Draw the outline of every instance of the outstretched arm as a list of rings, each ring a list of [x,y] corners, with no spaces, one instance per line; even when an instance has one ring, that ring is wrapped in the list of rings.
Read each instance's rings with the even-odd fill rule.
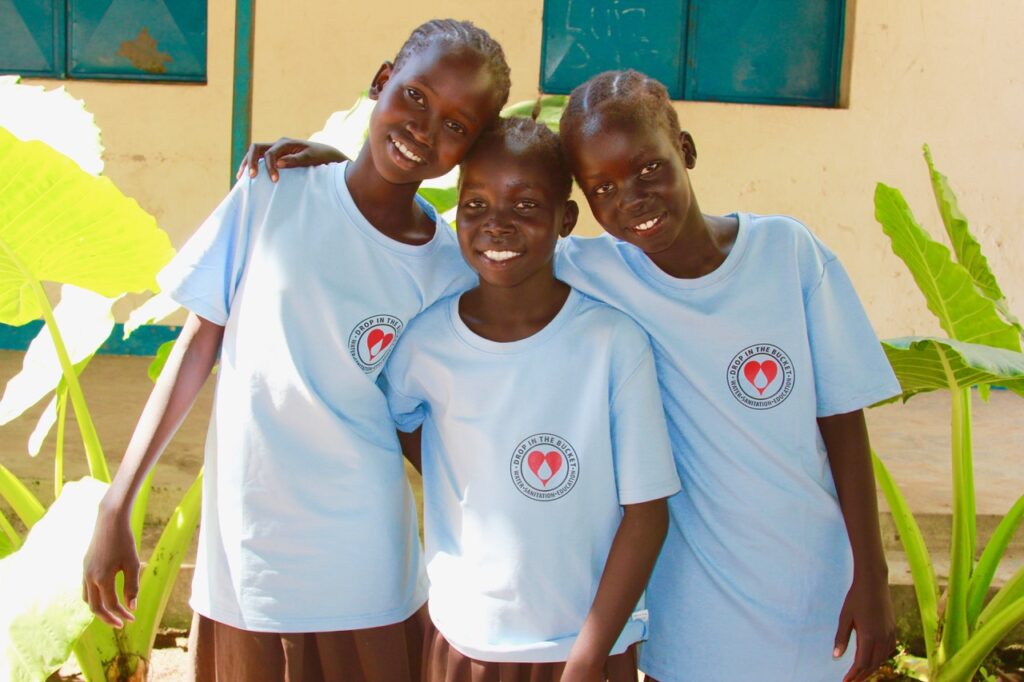
[[[93,537],[84,562],[83,598],[101,620],[115,627],[121,627],[124,621],[135,620],[130,610],[134,608],[138,589],[140,565],[130,524],[131,510],[142,483],[188,412],[216,362],[224,328],[190,313],[143,411],[113,482],[101,502]],[[115,584],[117,574],[124,571],[124,605],[118,600]]]
[[[279,178],[278,169],[285,168],[313,166],[348,160],[346,156],[339,150],[329,145],[310,141],[287,138],[281,138],[272,144],[262,143],[251,144],[236,173],[236,179],[240,179],[248,168],[249,177],[255,178],[259,171],[258,162],[260,158],[264,159],[267,171],[272,181],[276,183]]]
[[[833,655],[839,657],[845,652],[852,629],[857,631],[857,649],[854,661],[843,682],[858,682],[866,679],[889,657],[896,645],[895,624],[888,583],[888,571],[881,540],[876,493],[867,430],[862,409],[852,412],[817,419],[827,452],[854,558],[854,574],[852,584],[841,610]]]
[[[603,680],[603,669],[610,651],[643,593],[667,533],[669,521],[666,499],[661,499],[625,506],[623,516],[613,541],[594,601],[577,639],[570,653],[561,682],[586,682]]]

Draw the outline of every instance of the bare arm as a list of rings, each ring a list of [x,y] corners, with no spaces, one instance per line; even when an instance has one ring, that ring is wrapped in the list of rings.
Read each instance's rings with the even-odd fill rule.
[[[826,448],[854,558],[854,574],[852,584],[841,611],[834,653],[838,658],[846,651],[851,629],[857,630],[857,650],[854,662],[843,682],[864,681],[888,658],[895,646],[895,624],[888,584],[888,571],[881,539],[875,486],[867,430],[862,409],[852,412],[817,419]]]
[[[611,649],[643,593],[667,533],[669,518],[665,498],[637,504],[623,506],[623,517],[615,535],[594,601],[577,639],[571,651],[562,678],[562,682],[602,680],[605,662]]]
[[[236,173],[236,178],[240,179],[247,169],[250,177],[256,177],[258,173],[258,163],[260,158],[264,159],[266,169],[272,181],[277,182],[280,176],[277,169],[320,165],[348,160],[346,156],[339,150],[327,144],[287,138],[281,138],[272,144],[252,142]]]
[[[93,537],[84,562],[83,597],[101,620],[115,627],[121,627],[124,620],[134,620],[131,612],[138,592],[139,562],[130,525],[131,510],[142,483],[188,412],[216,362],[223,334],[223,327],[190,314],[143,411],[113,482],[101,502]],[[118,600],[115,585],[116,575],[123,570],[125,579],[124,594],[127,607]]]
[[[402,451],[405,457],[414,467],[422,475],[421,440],[422,436],[422,426],[411,433],[397,432]]]

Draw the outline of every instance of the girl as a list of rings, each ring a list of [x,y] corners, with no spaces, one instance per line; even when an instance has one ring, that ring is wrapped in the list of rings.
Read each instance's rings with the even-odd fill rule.
[[[420,181],[449,172],[497,114],[508,95],[509,71],[500,47],[485,32],[465,22],[431,21],[417,28],[392,62],[385,62],[371,81],[370,96],[377,100],[367,141],[356,161],[289,174],[277,186],[265,180],[240,181],[161,276],[162,287],[191,312],[172,355],[145,408],[121,466],[103,502],[85,567],[84,596],[97,616],[116,627],[131,619],[138,587],[139,564],[129,523],[133,499],[220,355],[214,411],[207,443],[201,532],[191,604],[196,613],[191,650],[198,679],[377,680],[387,682],[419,679],[422,633],[417,614],[426,597],[413,503],[384,397],[373,382],[410,319],[435,300],[469,285],[471,279],[451,230],[414,197]],[[124,604],[118,600],[114,578],[125,575]]]
[[[800,682],[865,679],[893,651],[895,638],[863,407],[898,394],[900,390],[845,271],[835,256],[800,223],[786,216],[703,216],[687,176],[697,160],[694,141],[681,129],[664,87],[634,70],[602,73],[574,90],[560,124],[574,174],[606,236],[565,244],[556,270],[568,283],[632,315],[652,337],[678,470],[685,486],[670,502],[672,525],[648,590],[652,634],[642,653],[641,666],[650,677],[665,681],[757,679]],[[840,661],[852,630],[857,630],[856,658]],[[751,654],[749,658],[734,655],[737,644]]]
[[[658,392],[653,357],[646,336],[626,316],[575,291],[553,277],[552,257],[558,238],[571,232],[578,212],[569,197],[571,179],[554,133],[531,120],[509,119],[483,135],[463,164],[457,218],[461,253],[480,277],[476,288],[438,303],[410,325],[384,371],[389,405],[401,431],[423,428],[422,455],[427,573],[430,579],[429,611],[433,624],[427,638],[424,679],[433,682],[591,681],[636,682],[633,644],[644,637],[646,616],[637,606],[669,523],[665,498],[679,490]]]

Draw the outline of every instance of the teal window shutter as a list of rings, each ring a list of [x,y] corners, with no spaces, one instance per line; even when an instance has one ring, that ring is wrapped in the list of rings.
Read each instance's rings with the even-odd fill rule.
[[[687,37],[685,99],[827,106],[834,106],[838,103],[845,13],[843,0],[690,0]]]
[[[541,87],[544,92],[564,94],[593,75],[612,69],[635,68],[662,82],[674,98],[682,97],[682,63],[685,32],[686,2],[677,0],[547,0],[544,5],[541,68]]]
[[[98,78],[111,79],[206,82],[207,1],[203,0],[68,0],[68,74],[74,78]]]
[[[842,0],[600,0],[544,0],[541,66],[541,87],[544,92],[567,93],[591,76],[608,69],[635,68],[664,83],[673,99],[836,107],[839,101],[846,6]]]
[[[4,38],[0,42],[0,73],[14,73],[26,76],[63,77],[64,25],[64,0],[0,0],[0,32]]]

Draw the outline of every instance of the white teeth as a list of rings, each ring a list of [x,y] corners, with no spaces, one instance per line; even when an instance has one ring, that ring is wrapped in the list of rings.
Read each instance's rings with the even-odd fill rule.
[[[629,229],[636,231],[646,231],[650,229],[659,221],[660,217],[651,219],[640,224],[634,226]]]
[[[397,148],[403,156],[417,163],[423,163],[423,159],[413,152],[400,141],[398,139],[392,138],[392,140]]]
[[[482,253],[490,260],[502,262],[521,255],[519,252],[509,251],[501,251],[487,250]]]

